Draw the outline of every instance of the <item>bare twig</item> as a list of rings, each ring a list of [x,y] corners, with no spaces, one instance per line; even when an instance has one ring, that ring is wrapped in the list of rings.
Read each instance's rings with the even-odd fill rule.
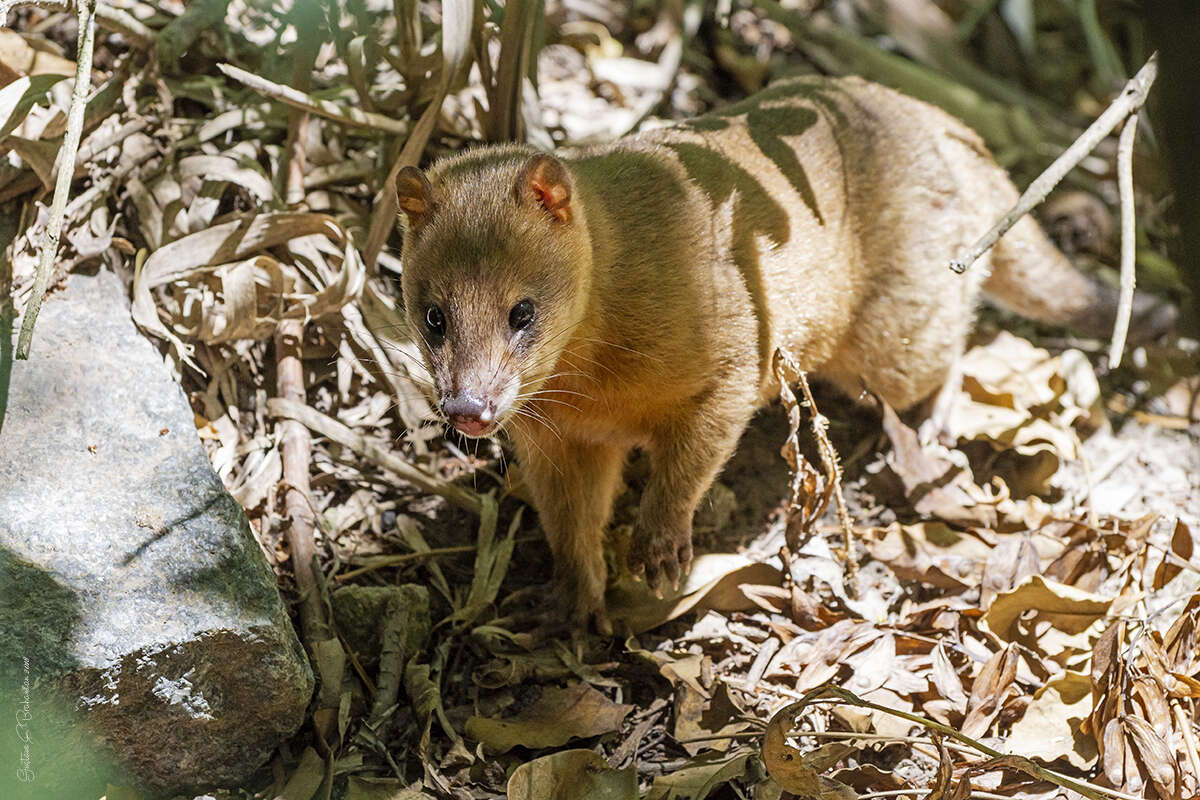
[[[286,418],[280,425],[280,450],[284,480],[287,485],[284,500],[287,519],[286,532],[297,587],[301,601],[300,613],[305,642],[315,642],[329,637],[321,631],[324,624],[324,611],[316,584],[312,564],[315,553],[314,536],[315,518],[309,499],[310,489],[309,463],[311,454],[311,437],[307,426]],[[300,404],[305,402],[302,358],[303,320],[282,320],[276,330],[275,343],[278,399]]]
[[[1135,270],[1135,209],[1132,172],[1133,151],[1138,119],[1137,113],[1132,113],[1128,118],[1120,134],[1117,153],[1117,172],[1120,201],[1121,235],[1121,261],[1119,302],[1109,354],[1110,368],[1117,368],[1120,364],[1129,327],[1136,279]]]
[[[83,127],[86,99],[91,83],[92,60],[95,35],[94,19],[96,0],[80,0],[78,7],[79,26],[75,83],[72,93],[63,144],[58,157],[59,168],[34,284],[22,321],[16,354],[16,359],[28,359],[34,326],[45,294],[58,250],[65,211]]]
[[[405,135],[409,129],[408,123],[375,113],[363,111],[352,107],[314,98],[304,92],[273,82],[229,64],[222,63],[217,66],[224,74],[263,95],[294,107],[342,124],[373,129],[399,136]]]
[[[375,465],[392,473],[403,480],[426,492],[438,495],[457,506],[478,515],[483,505],[479,496],[469,490],[443,480],[406,461],[383,447],[372,443],[364,437],[338,421],[321,413],[302,403],[275,398],[268,401],[268,412],[275,416],[295,419],[310,429],[358,453]]]
[[[287,517],[286,531],[297,588],[301,599],[300,613],[305,642],[312,643],[331,637],[325,608],[316,578],[314,533],[315,523],[310,491],[311,434],[303,424],[291,419],[283,419],[279,423],[283,479],[287,486],[284,498]],[[302,359],[305,322],[301,319],[282,319],[275,331],[276,380],[278,397],[302,404],[307,400]],[[290,114],[283,193],[286,202],[293,207],[304,200],[303,175],[306,161],[305,132],[309,118],[307,110],[294,108]],[[302,34],[294,55],[292,80],[300,90],[308,90],[317,52],[315,33]]]
[[[974,244],[949,263],[949,269],[961,275],[1022,217],[1041,202],[1066,174],[1080,162],[1124,120],[1141,108],[1157,74],[1157,54],[1154,54],[1127,84],[1121,93],[1089,128],[1040,175],[1028,187],[1011,210]]]

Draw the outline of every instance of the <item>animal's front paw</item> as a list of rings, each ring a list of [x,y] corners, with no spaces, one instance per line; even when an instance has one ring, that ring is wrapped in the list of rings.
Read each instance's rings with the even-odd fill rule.
[[[689,523],[669,525],[653,525],[640,520],[634,529],[628,555],[628,567],[634,576],[643,576],[648,586],[661,596],[661,588],[664,577],[674,588],[678,587],[680,577],[686,573],[693,557],[691,527]]]

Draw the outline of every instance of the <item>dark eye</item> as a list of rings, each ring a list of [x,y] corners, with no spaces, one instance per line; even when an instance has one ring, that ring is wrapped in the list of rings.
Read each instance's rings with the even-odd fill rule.
[[[445,319],[443,313],[439,307],[435,305],[431,305],[427,307],[425,317],[425,323],[430,333],[436,337],[442,337],[445,333]]]
[[[530,300],[524,299],[517,303],[511,310],[509,316],[509,324],[513,331],[520,331],[528,327],[533,320],[535,311],[533,304]]]

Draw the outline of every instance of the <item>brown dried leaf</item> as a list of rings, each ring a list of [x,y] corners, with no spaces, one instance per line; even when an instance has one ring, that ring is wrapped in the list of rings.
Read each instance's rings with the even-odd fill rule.
[[[603,694],[584,683],[575,683],[564,689],[554,687],[546,688],[535,702],[513,717],[502,719],[473,716],[466,722],[466,734],[494,752],[503,753],[517,746],[533,748],[557,747],[575,738],[590,737],[617,730],[626,716],[633,710],[634,706],[615,703]]]
[[[1102,763],[1105,775],[1111,785],[1129,792],[1140,792],[1144,783],[1139,773],[1137,765],[1133,757],[1131,749],[1127,747],[1124,729],[1119,718],[1113,718],[1108,721],[1104,728],[1101,744]]]
[[[740,588],[744,585],[779,585],[781,577],[778,569],[764,562],[753,562],[739,554],[705,554],[696,558],[688,575],[684,577],[678,590],[665,589],[662,598],[656,598],[643,581],[635,581],[626,576],[609,589],[606,599],[609,613],[614,623],[624,624],[634,634],[649,630],[692,610],[738,611],[753,608],[754,604]]]
[[[1033,575],[1011,591],[999,595],[984,615],[984,623],[989,631],[1002,641],[1019,643],[1034,652],[1064,664],[1080,655],[1091,651],[1093,642],[1101,634],[1112,600]]]
[[[901,581],[919,581],[956,594],[977,583],[990,549],[975,533],[957,531],[940,522],[925,522],[911,525],[894,523],[885,529],[876,529],[863,540],[872,557],[888,565]]]
[[[1181,519],[1177,518],[1170,545],[1170,553],[1185,562],[1190,562],[1194,551],[1194,544],[1190,529]],[[1182,571],[1183,567],[1171,561],[1165,554],[1163,560],[1158,566],[1155,572],[1152,585],[1155,590],[1160,589],[1172,580]]]
[[[1176,760],[1165,739],[1159,736],[1149,722],[1137,716],[1128,715],[1120,719],[1128,742],[1132,744],[1142,766],[1162,797],[1170,798],[1177,796],[1175,789],[1177,784]]]
[[[942,697],[949,701],[956,710],[964,713],[969,699],[963,688],[962,680],[958,675],[945,651],[945,642],[940,642],[933,649],[931,653],[931,664],[930,679]]]
[[[603,757],[591,750],[577,749],[553,753],[518,766],[509,779],[506,792],[508,800],[637,800],[637,770],[632,766],[623,770],[611,769]]]
[[[674,735],[692,756],[706,749],[728,751],[733,740],[732,735],[745,730],[750,724],[742,718],[743,711],[730,694],[727,683],[720,681],[710,698],[694,689],[686,683],[681,684],[677,692],[676,713]],[[687,742],[682,740],[704,738],[708,741]]]
[[[980,606],[986,608],[990,606],[997,595],[1010,590],[1031,575],[1040,574],[1040,568],[1038,556],[1028,535],[1013,535],[1003,539],[988,554],[980,584],[981,588]]]
[[[996,653],[984,666],[974,682],[967,706],[967,713],[962,728],[963,734],[972,738],[978,738],[986,733],[1001,710],[1004,703],[1014,689],[1013,685],[1016,675],[1018,661],[1016,648],[1011,645]]]
[[[0,85],[6,85],[18,76],[33,75],[52,75],[62,77],[74,77],[76,70],[75,62],[67,59],[50,50],[51,45],[47,41],[25,36],[12,30],[0,28]]]
[[[1131,705],[1134,711],[1140,706],[1140,716],[1152,725],[1155,737],[1166,740],[1172,731],[1172,721],[1169,705],[1161,685],[1154,678],[1147,675],[1137,675],[1131,681],[1132,699],[1138,701]]]
[[[1014,723],[1005,744],[1008,752],[1051,762],[1063,757],[1075,767],[1082,770],[1089,769],[1097,757],[1096,740],[1081,731],[1081,723],[1091,711],[1091,684],[1087,674],[1080,672],[1065,672],[1037,690],[1023,718]]]
[[[916,432],[903,423],[892,409],[883,402],[882,407],[884,430],[892,444],[892,451],[887,457],[887,464],[900,480],[908,502],[919,515],[936,517],[952,524],[996,528],[997,518],[995,506],[979,502],[983,499],[968,470],[930,449],[922,448]]]
[[[727,756],[697,757],[687,765],[670,774],[656,777],[644,800],[692,800],[696,798],[706,798],[714,789],[746,774],[748,760],[752,754],[749,749],[743,748]]]
[[[785,790],[804,798],[828,798],[832,800],[852,800],[858,796],[849,786],[820,775],[821,769],[800,750],[788,743],[788,736],[793,727],[797,704],[789,704],[777,712],[768,724],[763,739],[761,757],[768,774]],[[827,763],[828,759],[816,755],[817,763]],[[826,755],[834,751],[826,751]]]

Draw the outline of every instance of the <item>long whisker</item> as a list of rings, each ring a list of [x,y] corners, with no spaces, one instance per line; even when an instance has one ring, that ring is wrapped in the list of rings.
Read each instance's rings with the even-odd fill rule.
[[[593,337],[581,337],[581,341],[588,341],[632,353],[657,362],[662,363],[662,359],[639,350],[602,339]]]
[[[546,402],[560,404],[571,408],[582,413],[582,409],[578,406],[568,402],[540,396],[536,392],[531,395],[526,396],[532,398],[531,403],[527,403],[523,408],[527,408],[534,402]]]
[[[605,370],[615,377],[621,377],[610,367],[597,360],[572,351],[564,350],[561,356],[562,360],[575,369],[580,368],[570,360],[573,358],[578,358],[590,363],[600,368]],[[599,383],[599,379],[593,375],[580,372],[582,376],[586,377],[594,382]]]
[[[594,401],[597,399],[586,393],[566,389],[552,388],[543,388],[534,392],[518,395],[518,397],[529,397],[544,394],[562,394],[575,396]]]
[[[526,437],[525,441],[535,448],[547,463],[550,463],[561,478],[562,474],[562,471],[558,463],[550,459],[546,454],[544,450],[536,441],[533,437]]]
[[[542,414],[533,410],[528,405],[520,408],[513,408],[514,415],[528,418],[542,425],[553,434],[561,441],[561,435],[556,425]]]

